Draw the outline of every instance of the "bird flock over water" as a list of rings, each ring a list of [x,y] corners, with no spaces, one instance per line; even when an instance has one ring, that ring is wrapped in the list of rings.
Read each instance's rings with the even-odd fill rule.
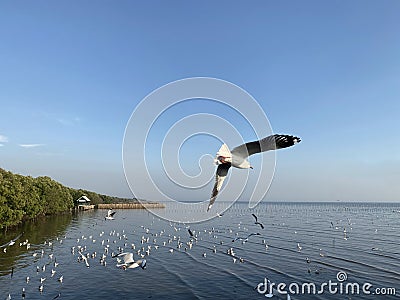
[[[27,251],[31,252],[31,257],[32,259],[31,264],[36,266],[35,271],[24,279],[26,286],[31,285],[37,285],[37,290],[39,293],[43,293],[46,282],[53,281],[57,281],[61,286],[63,282],[63,276],[61,272],[58,272],[59,263],[54,255],[53,250],[56,243],[62,244],[63,240],[57,237],[55,241],[46,241],[41,245],[32,245],[27,238],[24,241],[17,243],[17,240],[24,234],[22,233],[7,243],[1,246],[4,250],[3,251],[5,254],[7,248],[12,246],[17,247],[24,247]],[[26,287],[23,287],[19,298],[25,299],[26,295]],[[13,266],[10,275],[11,280],[14,280],[14,268]],[[5,299],[12,299],[10,292]],[[58,293],[53,299],[59,298],[60,294],[61,293]]]
[[[253,257],[254,251],[263,252],[266,256],[272,250],[283,250],[272,241],[268,241],[272,228],[286,228],[285,222],[275,223],[269,220],[267,226],[265,217],[247,211],[237,216],[227,214],[219,215],[217,221],[221,218],[232,218],[232,225],[221,228],[211,226],[207,229],[207,224],[187,224],[162,221],[150,215],[147,224],[127,226],[123,229],[119,225],[120,220],[115,211],[108,211],[106,217],[111,215],[113,219],[97,218],[98,222],[104,222],[102,226],[93,225],[92,229],[80,235],[70,233],[64,236],[45,241],[41,244],[31,244],[22,233],[0,247],[4,250],[11,247],[19,247],[28,253],[31,260],[27,265],[34,266],[31,273],[23,278],[16,278],[14,267],[9,274],[11,281],[23,279],[24,285],[18,296],[14,291],[7,294],[5,299],[20,298],[25,299],[33,290],[52,299],[62,298],[64,284],[70,280],[70,274],[64,278],[65,274],[64,269],[67,265],[72,263],[76,264],[76,268],[104,270],[105,277],[111,269],[118,269],[122,272],[131,272],[145,276],[147,268],[156,268],[158,263],[153,263],[153,259],[161,252],[164,259],[170,257],[172,261],[176,253],[187,254],[205,262],[217,255],[219,260],[236,264],[247,264],[257,266],[258,262]],[[304,262],[305,273],[317,275],[324,271],[324,263],[320,261],[329,257],[329,252],[319,247],[316,253],[312,254],[310,244],[302,240],[297,230],[293,231],[292,247],[284,250],[291,252],[293,256],[298,255]],[[326,221],[326,230],[332,232],[333,237],[332,244],[339,238],[346,242],[350,239],[354,224],[350,218],[346,220]],[[62,245],[64,250],[66,242],[71,251],[60,258],[56,248]],[[371,251],[380,251],[378,247],[373,247]],[[158,226],[161,222],[165,222],[165,226]],[[125,223],[129,222],[127,218],[123,218]],[[235,225],[235,218],[240,219]]]
[[[155,233],[151,227],[147,228],[142,224],[144,232],[137,244],[129,240],[125,230],[119,232],[112,230],[105,236],[106,232],[102,231],[96,235],[82,236],[76,238],[76,244],[71,247],[71,254],[77,262],[89,269],[95,263],[107,267],[109,259],[117,260],[115,266],[124,270],[137,268],[146,269],[148,256],[160,248],[167,248],[171,255],[175,250],[182,251],[190,251],[194,245],[201,242],[201,231],[192,229],[188,226],[185,236],[177,234],[167,234],[164,229]],[[300,138],[287,135],[272,135],[263,139],[238,146],[230,152],[225,143],[217,154],[216,162],[218,166],[215,184],[207,211],[209,211],[215,200],[230,167],[243,168],[252,168],[247,159],[250,155],[266,151],[289,147],[300,142]],[[39,281],[38,292],[43,293],[47,282],[58,276],[57,280],[61,286],[64,281],[64,277],[58,270],[60,264],[53,252],[53,241],[46,241],[39,252],[33,252],[33,257],[36,268],[36,275],[26,277],[27,286],[35,278]],[[260,232],[251,232],[242,236],[237,233],[232,239],[232,243],[240,241],[244,245],[254,236],[260,236]],[[244,261],[243,257],[237,257],[233,247],[229,247],[226,251],[227,255],[231,256],[234,263]],[[104,217],[104,222],[114,221],[116,212],[110,209]],[[22,235],[22,233],[1,247],[5,253],[8,247],[13,246]],[[264,225],[258,221],[258,217],[253,212],[252,216],[255,220],[254,224],[264,230]],[[170,223],[176,233],[181,230],[181,226]],[[19,245],[24,246],[29,250],[31,243],[27,240]],[[101,243],[101,253],[93,249],[97,243]],[[217,231],[213,229],[207,232],[215,238]],[[26,295],[25,286],[21,293],[23,299]],[[61,289],[53,299],[61,297]],[[214,255],[217,250],[215,244],[213,250]],[[58,242],[62,243],[63,239],[56,238]],[[204,252],[202,256],[206,258],[208,253]],[[8,294],[7,299],[11,299],[12,295]],[[12,268],[11,279],[14,271]],[[161,242],[164,236],[167,237]]]
[[[20,242],[18,247],[24,247],[30,252],[31,258],[30,264],[35,266],[31,274],[24,278],[25,285],[22,289],[19,296],[13,295],[13,298],[20,298],[25,299],[29,286],[36,285],[38,293],[42,294],[46,292],[46,284],[57,282],[58,288],[55,292],[53,283],[52,286],[53,300],[62,297],[62,288],[64,283],[68,278],[64,279],[63,268],[68,262],[59,260],[54,249],[68,240],[69,244],[73,244],[70,248],[70,261],[75,262],[84,268],[90,268],[101,265],[106,269],[111,266],[125,271],[138,268],[144,271],[151,262],[151,257],[158,251],[166,251],[172,255],[176,252],[189,252],[194,247],[201,245],[204,235],[209,235],[216,239],[219,231],[213,228],[201,230],[192,229],[196,226],[169,222],[168,230],[164,229],[156,231],[152,227],[155,217],[149,226],[142,225],[130,231],[136,237],[133,241],[129,238],[128,229],[116,230],[102,231],[88,235],[58,237],[54,240],[46,240],[43,244],[33,245],[27,240]],[[262,235],[258,232],[250,233],[243,237],[231,230],[228,232],[233,236],[232,245],[221,241],[217,244],[226,248],[223,253],[231,257],[233,263],[245,263],[244,258],[236,256],[233,242],[241,242],[243,245],[255,236]],[[103,222],[107,222],[111,227],[119,221],[115,216],[115,211],[108,210]],[[23,237],[22,233],[9,242],[1,246],[5,253],[8,247],[17,246],[17,240]],[[10,272],[10,279],[15,281],[14,268]],[[257,221],[257,217],[253,214],[256,220],[255,228],[264,226]],[[214,244],[211,253],[217,253],[217,248]],[[206,258],[208,253],[204,251],[201,257]],[[10,292],[5,299],[12,299]],[[206,251],[207,247],[202,246]]]

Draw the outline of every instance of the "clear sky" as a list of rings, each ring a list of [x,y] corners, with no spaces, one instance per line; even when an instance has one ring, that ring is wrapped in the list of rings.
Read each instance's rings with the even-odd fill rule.
[[[144,97],[160,86],[179,79],[200,76],[220,78],[242,87],[258,101],[268,117],[274,132],[299,135],[303,141],[294,148],[277,153],[276,174],[265,201],[398,201],[400,196],[400,54],[400,1],[194,1],[18,1],[0,1],[0,167],[20,174],[36,176],[47,175],[68,186],[84,188],[107,194],[126,197],[132,196],[124,176],[121,151],[125,127],[133,110]],[[162,141],[168,127],[187,114],[202,112],[219,114],[222,118],[233,118],[246,141],[254,138],[238,118],[218,109],[217,105],[204,101],[169,110],[156,128],[152,139]],[[215,154],[220,145],[218,139],[191,138],[181,152],[182,168],[195,173],[202,154]],[[206,199],[213,188],[211,183],[205,187]],[[155,176],[163,177],[164,171],[154,168]],[[211,177],[215,169],[210,162],[207,171]],[[187,193],[184,198],[189,201],[198,197]],[[149,154],[159,155],[160,149],[150,149]],[[183,197],[171,188],[171,197]]]

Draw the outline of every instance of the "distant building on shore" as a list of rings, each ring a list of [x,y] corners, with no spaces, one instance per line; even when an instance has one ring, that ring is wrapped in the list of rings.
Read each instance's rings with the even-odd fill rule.
[[[76,200],[76,203],[79,205],[89,205],[91,201],[87,196],[84,195],[82,196]]]

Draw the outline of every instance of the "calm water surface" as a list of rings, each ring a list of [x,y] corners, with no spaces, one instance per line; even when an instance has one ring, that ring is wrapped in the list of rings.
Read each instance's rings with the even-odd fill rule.
[[[144,210],[117,210],[114,221],[103,221],[106,211],[98,210],[47,218],[34,223],[27,223],[16,230],[0,234],[0,244],[4,244],[22,232],[24,233],[15,245],[8,247],[6,252],[0,251],[0,298],[6,299],[9,293],[13,299],[22,299],[22,288],[25,288],[26,299],[52,299],[61,293],[58,299],[233,299],[266,299],[259,291],[268,293],[264,285],[256,286],[267,279],[272,283],[295,287],[307,283],[315,284],[318,292],[321,284],[331,282],[339,284],[337,273],[347,276],[347,280],[342,281],[343,291],[338,290],[334,295],[326,286],[323,293],[314,295],[289,293],[292,299],[400,299],[400,204],[290,203],[265,203],[250,211],[245,203],[237,203],[222,216],[209,221],[190,225],[190,229],[198,237],[190,250],[188,243],[192,240],[185,225],[161,220]],[[140,258],[137,251],[147,256],[147,269],[131,269],[126,271],[116,268],[116,259],[111,257],[112,252],[117,253],[121,250],[135,252],[135,258]],[[370,295],[361,292],[357,295],[345,294],[345,283],[359,284],[360,289],[364,283],[371,283]],[[96,258],[88,258],[89,268],[78,262],[78,246],[85,247],[82,253],[91,255],[96,251]],[[376,295],[376,287],[391,294],[396,288],[396,296]],[[252,213],[256,214],[266,229],[254,224]],[[272,299],[287,299],[286,295],[279,294],[275,287]],[[105,260],[106,266],[99,263],[107,245],[109,250]],[[172,213],[195,215],[196,211],[177,212],[170,206]],[[260,233],[251,237],[246,241],[235,238],[246,237],[251,233]],[[30,249],[19,245],[27,239],[31,245]],[[43,284],[43,292],[39,293],[40,278],[46,278]],[[65,278],[62,284],[57,280],[61,275]],[[150,255],[144,253],[150,245]],[[235,256],[226,252],[232,248]],[[57,272],[51,278],[52,269]],[[60,265],[54,267],[54,260]],[[27,275],[31,281],[26,282]]]

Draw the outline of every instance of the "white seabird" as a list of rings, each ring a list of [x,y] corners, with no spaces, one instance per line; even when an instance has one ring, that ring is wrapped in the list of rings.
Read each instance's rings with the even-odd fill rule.
[[[107,217],[106,215],[105,220],[114,220],[114,219],[113,215],[114,216],[116,212],[114,211],[111,210],[113,209],[109,209],[107,213]]]
[[[81,260],[85,262],[86,267],[89,268],[90,266],[88,262],[87,257],[81,253],[80,254],[81,256]]]
[[[20,234],[16,237],[5,244],[1,245],[0,248],[6,248],[7,246],[11,246],[15,244],[15,241],[19,239],[22,235],[22,233]],[[5,250],[4,252],[6,252]]]
[[[239,146],[230,151],[227,145],[223,144],[217,153],[215,160],[215,162],[218,166],[216,173],[215,183],[207,210],[208,212],[214,203],[231,166],[242,169],[248,169],[252,167],[247,159],[251,155],[271,150],[275,150],[289,147],[298,143],[302,140],[298,137],[287,135],[274,134],[257,141],[246,143]]]
[[[299,253],[302,249],[302,246],[298,243],[297,242],[297,246]]]
[[[133,253],[129,252],[124,252],[126,253],[121,253],[114,256],[112,257],[123,257],[123,260],[124,262],[120,264],[117,264],[116,267],[121,268],[125,270],[129,268],[135,268],[140,267],[145,270],[147,263],[145,259],[141,259],[136,261],[134,259]]]

